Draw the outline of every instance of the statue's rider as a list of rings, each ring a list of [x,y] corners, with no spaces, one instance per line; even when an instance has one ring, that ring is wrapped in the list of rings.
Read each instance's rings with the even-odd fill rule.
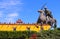
[[[45,6],[44,10],[46,17],[49,16],[47,17],[53,18],[51,11],[49,11]]]

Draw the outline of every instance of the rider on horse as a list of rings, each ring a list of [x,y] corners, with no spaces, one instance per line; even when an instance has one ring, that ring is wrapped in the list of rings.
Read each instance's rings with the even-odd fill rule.
[[[46,16],[53,18],[53,17],[50,11],[46,9],[48,8],[45,7],[44,9],[46,10],[44,10],[46,17],[48,17]]]

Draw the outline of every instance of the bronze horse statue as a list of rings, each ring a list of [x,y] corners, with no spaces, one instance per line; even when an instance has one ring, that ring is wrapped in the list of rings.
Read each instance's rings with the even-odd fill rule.
[[[43,24],[48,24],[53,27],[57,26],[57,22],[56,19],[50,17],[48,16],[47,18],[44,12],[44,10],[39,10],[38,13],[39,11],[40,15],[38,19],[37,24],[40,23],[42,27]]]

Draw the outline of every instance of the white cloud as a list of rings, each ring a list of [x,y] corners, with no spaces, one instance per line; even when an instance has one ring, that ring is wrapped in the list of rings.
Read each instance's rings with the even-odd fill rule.
[[[10,0],[6,2],[7,1],[4,1],[0,2],[0,8],[6,8],[12,6],[19,5],[17,4],[22,5],[23,3],[19,0],[20,1],[14,0]]]
[[[18,15],[18,13],[12,13],[8,14],[8,17],[17,17]]]
[[[0,1],[0,11],[1,9],[0,13],[0,17],[3,17],[1,18],[5,20],[2,21],[10,22],[14,22],[15,20],[19,15],[18,11],[19,12],[23,9],[21,8],[23,3],[19,0],[2,0],[4,1]]]

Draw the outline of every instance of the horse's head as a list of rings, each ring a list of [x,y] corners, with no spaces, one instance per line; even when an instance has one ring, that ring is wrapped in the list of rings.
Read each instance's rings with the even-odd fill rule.
[[[39,13],[44,13],[44,11],[42,10],[38,10]]]

